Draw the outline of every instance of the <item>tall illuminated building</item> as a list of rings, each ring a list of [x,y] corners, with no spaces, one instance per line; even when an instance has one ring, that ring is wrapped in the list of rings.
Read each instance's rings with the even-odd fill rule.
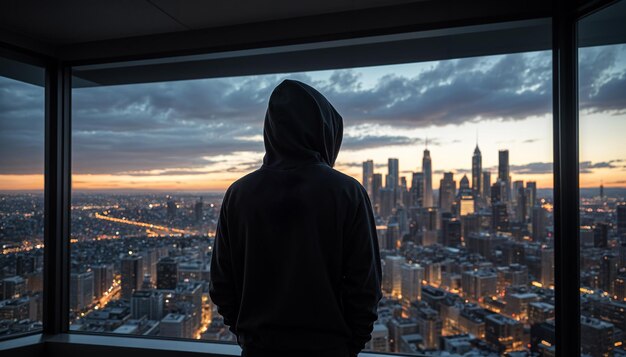
[[[405,311],[407,312],[412,302],[421,300],[421,283],[424,278],[424,270],[421,266],[417,264],[403,263],[401,266],[401,286],[402,304]]]
[[[510,201],[511,197],[511,183],[509,161],[509,150],[499,150],[498,179],[505,183],[506,194],[504,198],[503,196],[503,201],[506,202]]]
[[[374,195],[372,185],[372,181],[374,173],[374,164],[373,160],[367,160],[362,163],[363,167],[362,180],[362,185],[366,189],[371,201]]]
[[[85,309],[93,303],[94,291],[94,279],[93,272],[89,271],[78,273],[72,271],[70,278],[70,308],[75,312],[79,312]]]
[[[546,288],[554,284],[554,250],[550,248],[545,248],[545,247],[541,249],[540,261],[541,265],[541,270],[540,283]]]
[[[429,150],[425,149],[423,154],[422,167],[423,174],[424,180],[424,184],[423,191],[424,189],[423,200],[423,207],[430,208],[428,207],[433,207],[433,200],[432,177],[432,163]]]
[[[92,266],[92,270],[94,278],[94,296],[98,299],[102,297],[112,286],[113,282],[113,264],[99,264]]]
[[[471,187],[470,186],[469,180],[465,174],[460,182],[459,187],[457,198],[458,215],[463,216],[474,213],[475,206],[475,202]]]
[[[482,197],[483,188],[482,181],[482,156],[479,148],[477,144],[472,157],[472,191],[475,198]]]
[[[121,297],[124,299],[130,300],[133,292],[140,289],[143,279],[143,257],[132,253],[122,258],[121,263]]]
[[[401,265],[405,261],[404,257],[392,255],[384,258],[385,266],[384,264],[383,279],[383,288],[387,293],[396,298],[401,294]]]
[[[452,172],[446,172],[443,177],[440,181],[439,196],[439,204],[440,212],[443,213],[451,212],[452,205],[456,194],[456,181],[454,181]]]
[[[527,204],[528,210],[530,210],[538,203],[537,200],[537,186],[535,181],[529,181],[526,183],[526,187],[527,193],[526,192],[527,200]]]

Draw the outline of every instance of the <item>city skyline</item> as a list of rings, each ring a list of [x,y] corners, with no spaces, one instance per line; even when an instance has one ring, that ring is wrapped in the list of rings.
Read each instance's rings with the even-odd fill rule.
[[[460,174],[471,171],[472,152],[478,141],[483,155],[482,167],[496,174],[498,150],[509,149],[512,174],[525,181],[536,181],[539,188],[552,188],[551,58],[548,51],[429,62],[289,74],[253,76],[75,89],[73,97],[73,190],[102,190],[223,191],[233,181],[260,166],[263,154],[262,125],[267,98],[275,85],[285,78],[299,79],[311,84],[325,94],[344,117],[344,139],[335,168],[358,179],[361,161],[372,159],[379,168],[390,157],[399,158],[401,176],[421,170],[421,154],[427,137],[432,158],[433,190],[445,171]],[[581,187],[625,187],[626,153],[615,149],[622,147],[620,134],[626,130],[626,113],[623,102],[612,93],[626,82],[625,45],[586,50],[581,61]],[[0,190],[37,190],[43,187],[43,89],[1,77],[0,88],[5,94],[1,113],[0,149],[7,154],[0,158]]]

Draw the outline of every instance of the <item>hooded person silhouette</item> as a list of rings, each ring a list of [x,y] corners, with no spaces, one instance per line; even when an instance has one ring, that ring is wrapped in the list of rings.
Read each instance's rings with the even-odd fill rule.
[[[380,255],[371,203],[364,187],[355,179],[333,169],[341,144],[343,132],[342,118],[328,101],[314,88],[295,80],[285,80],[275,88],[270,97],[264,124],[264,143],[266,151],[261,167],[234,182],[226,191],[221,207],[212,254],[210,277],[210,297],[242,348],[242,356],[356,356],[370,338],[373,324],[377,318],[377,305],[382,296]]]

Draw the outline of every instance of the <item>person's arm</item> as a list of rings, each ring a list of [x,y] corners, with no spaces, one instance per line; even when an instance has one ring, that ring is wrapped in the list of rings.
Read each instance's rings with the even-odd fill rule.
[[[210,274],[210,279],[209,294],[213,303],[217,306],[218,313],[224,317],[224,324],[228,325],[231,332],[237,335],[236,328],[236,323],[238,312],[238,304],[235,287],[232,263],[226,212],[228,191],[223,200],[216,229],[214,244],[212,250],[212,254]]]
[[[374,322],[377,318],[377,310],[378,302],[382,298],[381,285],[382,273],[375,222],[370,201],[364,190],[360,190],[359,202],[353,222],[348,230],[345,238],[344,255],[342,296],[345,318],[352,332],[352,337],[349,347],[351,356],[356,356],[364,347],[366,342],[370,340]]]

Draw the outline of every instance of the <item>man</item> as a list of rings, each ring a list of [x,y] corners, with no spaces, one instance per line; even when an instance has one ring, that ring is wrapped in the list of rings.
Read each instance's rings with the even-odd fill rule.
[[[358,181],[333,169],[342,140],[343,128],[342,118],[328,101],[315,89],[299,81],[285,80],[271,94],[264,124],[264,142],[266,151],[261,168],[235,181],[225,193],[218,222],[211,264],[210,296],[242,348],[242,356],[356,356],[370,338],[373,324],[377,318],[377,305],[382,295],[380,290],[381,274],[380,258],[371,204],[365,189]]]

